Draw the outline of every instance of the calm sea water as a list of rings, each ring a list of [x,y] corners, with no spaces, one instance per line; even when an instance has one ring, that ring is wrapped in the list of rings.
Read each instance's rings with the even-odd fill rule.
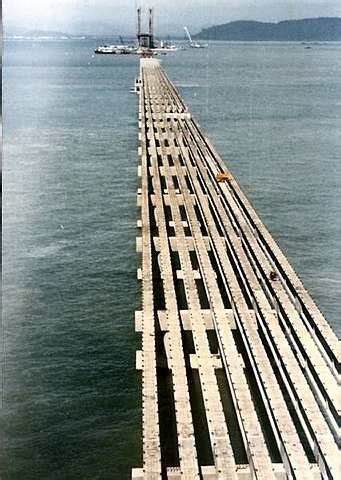
[[[6,42],[4,56],[4,188],[3,345],[5,352],[2,416],[5,448],[0,464],[0,477],[10,480],[63,479],[128,479],[131,467],[141,465],[140,380],[134,369],[137,340],[134,331],[134,309],[139,308],[140,292],[136,277],[137,260],[135,256],[137,167],[137,98],[128,92],[138,71],[137,57],[93,56],[94,41]],[[309,51],[299,44],[267,44],[219,43],[205,50],[179,52],[162,58],[162,63],[200,123],[229,165],[263,219],[297,270],[337,333],[341,334],[340,306],[341,264],[341,200],[340,189],[341,167],[341,44],[316,45]]]

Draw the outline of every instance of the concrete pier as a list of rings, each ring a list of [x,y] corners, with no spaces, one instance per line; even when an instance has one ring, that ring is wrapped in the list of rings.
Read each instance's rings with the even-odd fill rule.
[[[141,217],[137,223],[140,233],[137,239],[137,250],[141,256],[141,267],[138,272],[142,294],[141,310],[136,313],[136,331],[141,334],[142,342],[136,357],[137,369],[142,372],[142,405],[143,465],[132,470],[133,479],[265,479],[340,479],[340,388],[340,347],[337,338],[298,277],[241,190],[237,182],[191,115],[176,89],[155,59],[140,59],[140,75],[135,87],[139,96],[139,175],[141,183],[137,196]]]

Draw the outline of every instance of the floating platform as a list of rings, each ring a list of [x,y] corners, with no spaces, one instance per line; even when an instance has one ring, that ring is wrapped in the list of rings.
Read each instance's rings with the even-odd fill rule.
[[[337,338],[284,255],[241,190],[237,182],[188,110],[176,89],[156,59],[140,59],[140,75],[135,88],[139,96],[139,175],[141,184],[136,198],[141,214],[138,224],[137,250],[141,256],[141,267],[138,272],[142,294],[142,308],[136,314],[136,331],[142,335],[141,349],[137,352],[136,365],[142,374],[143,465],[132,470],[134,480],[179,479],[225,480],[230,479],[340,479],[339,431],[340,419],[340,350]]]

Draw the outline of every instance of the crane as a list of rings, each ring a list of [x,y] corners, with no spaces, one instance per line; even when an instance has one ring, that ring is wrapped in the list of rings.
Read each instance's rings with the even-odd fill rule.
[[[184,29],[187,36],[189,40],[190,44],[194,43],[193,42],[189,31],[186,25],[184,28]]]
[[[201,44],[192,40],[192,38],[188,29],[186,25],[184,28],[184,29],[187,36],[189,40],[190,47],[193,48],[205,48],[209,45],[205,44]]]

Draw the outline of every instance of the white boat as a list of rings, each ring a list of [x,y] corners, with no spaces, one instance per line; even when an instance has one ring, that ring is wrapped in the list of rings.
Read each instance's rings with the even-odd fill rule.
[[[207,48],[208,46],[208,44],[204,44],[193,41],[191,37],[190,33],[187,27],[185,25],[184,29],[189,40],[189,44],[191,48],[196,48],[198,49],[203,48]]]
[[[160,45],[152,49],[155,52],[165,53],[170,52],[174,52],[179,50],[179,48],[178,46],[166,43],[167,42],[160,41]]]
[[[121,45],[104,45],[97,47],[95,51],[96,54],[125,54],[123,55],[130,54],[136,54],[137,52],[137,48],[133,46]]]

